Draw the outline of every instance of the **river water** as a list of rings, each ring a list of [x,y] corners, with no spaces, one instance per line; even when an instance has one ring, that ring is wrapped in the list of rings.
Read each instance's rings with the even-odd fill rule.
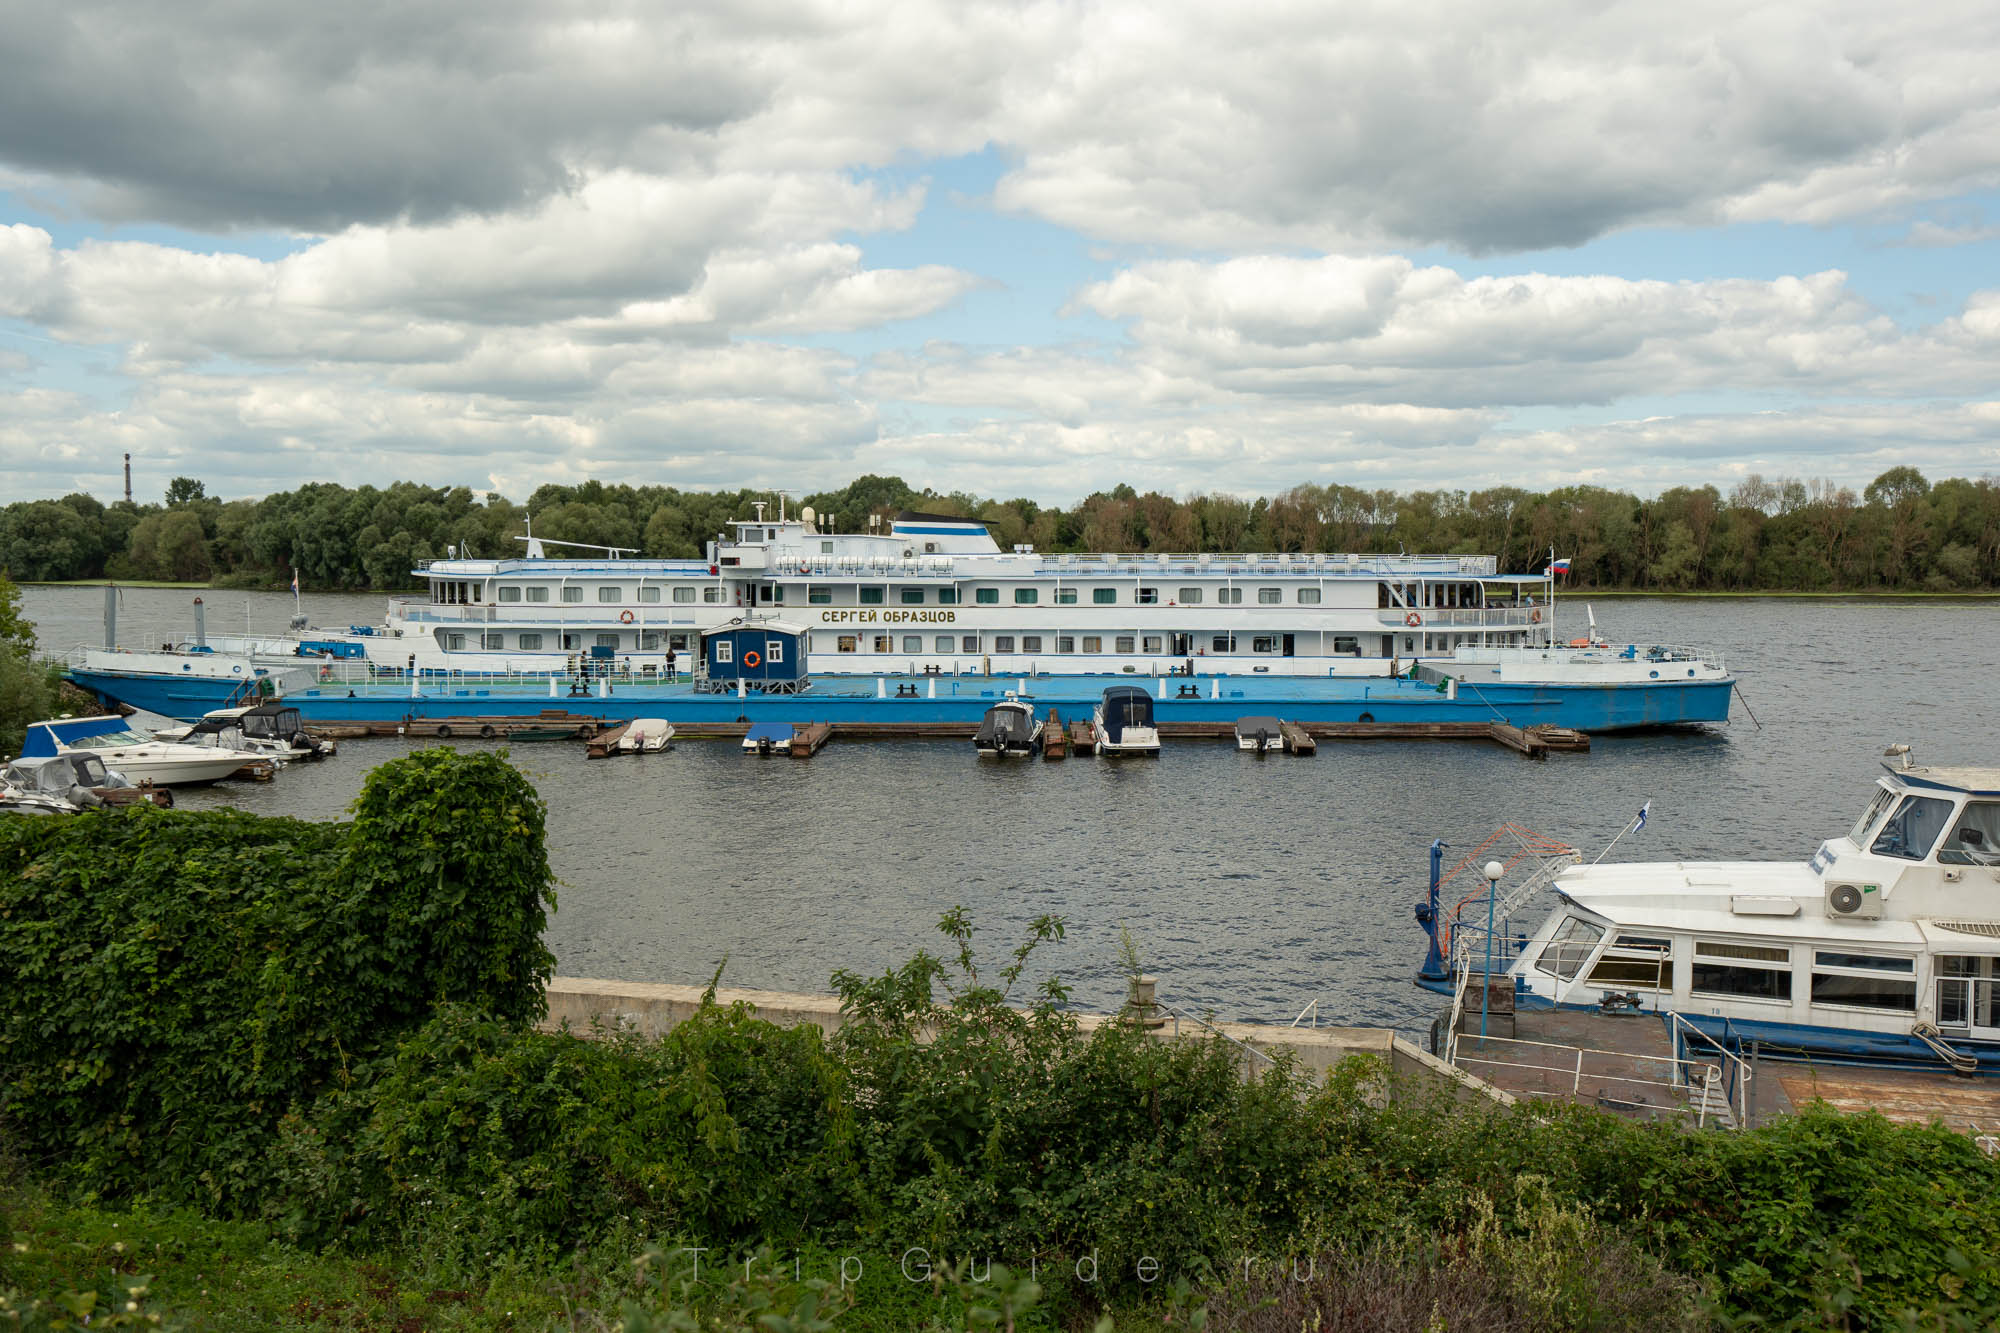
[[[548,801],[550,858],[562,882],[547,938],[563,975],[703,983],[726,957],[726,985],[821,992],[835,968],[874,972],[945,945],[932,927],[955,904],[969,909],[982,963],[995,970],[1037,914],[1064,915],[1069,937],[1042,956],[1087,1009],[1111,1008],[1121,995],[1119,928],[1127,928],[1170,1003],[1233,1020],[1285,1023],[1316,998],[1323,1021],[1422,1028],[1435,1006],[1409,983],[1423,945],[1410,908],[1423,894],[1431,838],[1465,851],[1509,820],[1597,852],[1650,800],[1649,825],[1613,849],[1612,860],[1799,857],[1848,826],[1865,802],[1885,744],[1910,741],[1922,762],[2000,765],[2000,720],[1990,702],[2000,650],[2000,616],[1989,602],[1651,599],[1602,603],[1598,616],[1613,639],[1709,646],[1725,652],[1759,727],[1739,703],[1731,724],[1693,732],[1596,737],[1591,753],[1532,762],[1485,743],[1328,743],[1314,759],[1256,758],[1215,743],[1173,743],[1158,762],[977,763],[968,742],[834,743],[809,762],[751,759],[726,742],[685,742],[664,756],[585,762],[578,744],[515,745],[510,754]],[[182,792],[186,808],[228,804],[261,813],[340,819],[369,768],[414,746],[411,741],[345,741],[335,761],[290,767],[269,785],[230,784]],[[50,651],[100,636],[103,594],[97,589],[24,588],[23,604]],[[130,645],[188,636],[190,592],[133,588],[122,593],[121,639]],[[287,595],[205,593],[211,630],[277,627],[292,610]],[[307,597],[306,608],[323,625],[380,621],[380,597]]]

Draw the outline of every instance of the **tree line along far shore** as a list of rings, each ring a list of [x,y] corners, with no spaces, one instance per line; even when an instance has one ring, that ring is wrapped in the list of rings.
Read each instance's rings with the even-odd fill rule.
[[[1535,492],[1513,487],[1402,492],[1306,483],[1265,499],[1202,492],[1181,498],[1120,485],[1063,507],[912,487],[898,477],[864,476],[837,490],[792,497],[841,531],[864,530],[869,518],[909,508],[983,519],[1004,549],[1023,542],[1049,552],[1307,552],[1492,554],[1503,572],[1538,572],[1551,552],[1573,561],[1566,587],[1601,590],[1821,592],[1887,590],[1948,593],[2000,587],[2000,482],[1993,478],[1928,480],[1916,468],[1887,469],[1860,492],[1826,481],[1748,476],[1726,492],[1711,486],[1673,488],[1651,499],[1589,485]],[[176,477],[160,503],[102,502],[83,493],[0,508],[0,570],[19,583],[102,578],[214,583],[234,587],[285,586],[295,570],[305,588],[359,591],[410,588],[417,565],[453,551],[491,559],[517,553],[530,515],[538,537],[631,549],[652,558],[693,557],[731,520],[752,517],[751,502],[775,498],[769,490],[707,491],[598,482],[541,486],[522,504],[497,494],[398,481],[382,487],[316,483],[254,499],[214,497],[198,479]]]

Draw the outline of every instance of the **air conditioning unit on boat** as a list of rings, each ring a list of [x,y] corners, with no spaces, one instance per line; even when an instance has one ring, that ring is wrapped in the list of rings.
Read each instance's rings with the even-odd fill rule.
[[[1850,919],[1880,919],[1882,915],[1882,897],[1880,886],[1876,884],[1843,881],[1835,882],[1829,881],[1826,886],[1825,906],[1827,916]]]

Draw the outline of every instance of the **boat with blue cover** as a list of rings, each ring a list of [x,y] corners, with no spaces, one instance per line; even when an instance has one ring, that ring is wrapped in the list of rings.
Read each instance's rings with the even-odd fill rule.
[[[1446,908],[1455,874],[1442,874],[1442,844],[1433,844],[1431,892],[1417,913],[1431,941],[1418,981],[1426,988],[1461,998],[1504,988],[1510,1009],[1634,1010],[1673,1017],[1728,1050],[1937,1070],[2000,1075],[2000,768],[1916,766],[1906,746],[1895,746],[1867,806],[1847,833],[1824,841],[1802,862],[1584,863],[1575,849],[1510,825],[1459,864],[1475,874],[1489,854],[1493,885],[1478,884]]]

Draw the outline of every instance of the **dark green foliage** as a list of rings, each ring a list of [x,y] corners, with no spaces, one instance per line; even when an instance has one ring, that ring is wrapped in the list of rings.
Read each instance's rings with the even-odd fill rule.
[[[1774,1327],[1975,1328],[2000,1306],[2000,1167],[1960,1134],[1814,1109],[1750,1133],[1697,1132],[1558,1105],[1490,1110],[1389,1080],[1378,1064],[1354,1061],[1319,1082],[1282,1063],[1245,1074],[1240,1050],[1219,1041],[1161,1042],[1113,1021],[1086,1033],[1052,979],[1017,998],[1037,948],[1062,938],[1062,921],[1044,917],[989,981],[979,970],[963,913],[944,917],[952,961],[924,955],[879,977],[836,976],[847,1020],[834,1040],[709,1003],[660,1040],[529,1031],[548,961],[537,940],[546,887],[539,805],[498,759],[427,752],[374,775],[349,828],[139,809],[98,819],[0,822],[0,1111],[16,1148],[43,1170],[100,1193],[147,1191],[267,1218],[295,1241],[554,1262],[578,1249],[666,1237],[725,1255],[923,1252],[919,1264],[947,1272],[966,1259],[1029,1267],[1052,1322],[1077,1325],[1103,1304],[1157,1303],[1176,1279],[1213,1289],[1253,1260],[1241,1327],[1310,1327],[1311,1308],[1428,1329],[1416,1304],[1448,1305],[1449,1327],[1676,1328],[1701,1320]],[[744,1280],[745,1315],[804,1309],[810,1289]],[[1317,1256],[1318,1286],[1277,1283],[1293,1257]],[[1408,1289],[1378,1300],[1389,1273]]]
[[[20,754],[27,724],[53,716],[59,668],[33,662],[34,625],[20,614],[19,590],[0,573],[0,760]]]
[[[269,1210],[295,1236],[318,1244],[340,1238],[342,1226],[383,1243],[417,1233],[472,1253],[557,1253],[625,1226],[644,1234],[681,1233],[720,1245],[768,1234],[798,1237],[840,1218],[851,1206],[844,1181],[850,1125],[840,1070],[827,1056],[818,1029],[785,1029],[753,1019],[744,1009],[709,1006],[658,1042],[612,1037],[596,1041],[524,1030],[448,1006],[352,1089],[327,1098],[311,1117],[289,1121]]]
[[[356,826],[324,825],[222,812],[177,813],[142,805],[73,819],[0,818],[0,1126],[29,1162],[57,1167],[84,1190],[109,1195],[149,1191],[234,1212],[250,1206],[268,1183],[268,1154],[281,1116],[343,1082],[442,1002],[465,1003],[520,1023],[538,1013],[550,959],[539,943],[548,886],[539,801],[528,782],[498,757],[439,750],[391,762],[369,777]],[[377,846],[370,840],[408,832],[382,805],[404,798],[428,810],[427,836],[407,845]]]
[[[1495,554],[1503,572],[1538,572],[1552,549],[1574,559],[1570,587],[1681,590],[1987,589],[2000,582],[2000,481],[1955,479],[1931,482],[1902,465],[1878,476],[1861,495],[1831,482],[1749,476],[1725,495],[1713,486],[1673,488],[1652,499],[1587,485],[1536,493],[1512,487],[1401,492],[1309,483],[1251,503],[1231,495],[1171,496],[1120,485],[1064,508],[914,488],[898,477],[870,475],[804,499],[837,531],[865,531],[869,517],[911,508],[984,519],[1003,548],[1027,541],[1046,551],[1241,551]],[[0,507],[0,570],[33,581],[93,577],[213,578],[227,586],[285,586],[296,567],[306,589],[409,588],[416,564],[456,550],[488,558],[520,553],[525,517],[546,538],[636,549],[652,557],[691,557],[769,493],[750,490],[707,492],[597,482],[542,486],[521,506],[503,497],[401,482],[382,487],[314,483],[254,500],[219,501],[194,479],[175,478],[167,505],[100,504],[85,494]]]

